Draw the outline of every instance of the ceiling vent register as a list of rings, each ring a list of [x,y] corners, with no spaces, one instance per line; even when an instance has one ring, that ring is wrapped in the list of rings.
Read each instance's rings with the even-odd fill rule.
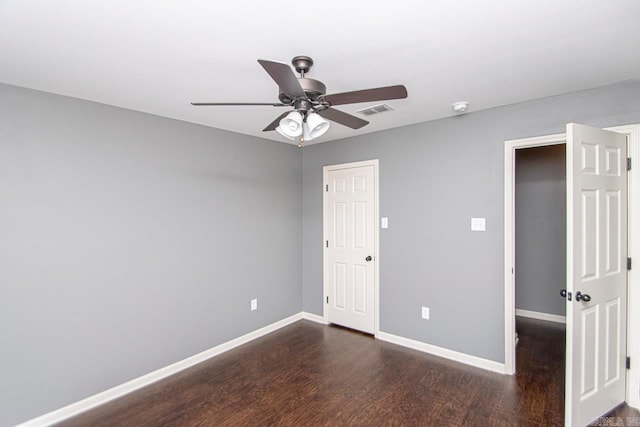
[[[381,104],[370,107],[364,108],[356,111],[359,113],[363,115],[368,116],[380,113],[382,113],[394,110],[390,105],[386,104]]]

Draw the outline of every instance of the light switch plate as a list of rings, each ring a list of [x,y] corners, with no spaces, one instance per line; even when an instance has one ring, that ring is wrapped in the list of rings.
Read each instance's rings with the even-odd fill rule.
[[[257,310],[257,299],[252,299],[251,302],[251,311],[253,311]]]
[[[428,320],[430,317],[430,312],[429,307],[424,307],[423,305],[422,310],[422,318]]]
[[[381,220],[381,228],[386,229],[388,228],[388,217],[382,217]]]
[[[485,231],[486,229],[486,219],[484,218],[471,218],[471,231]]]

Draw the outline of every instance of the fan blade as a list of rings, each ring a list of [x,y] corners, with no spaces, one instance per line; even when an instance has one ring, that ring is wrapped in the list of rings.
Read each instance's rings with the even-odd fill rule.
[[[328,102],[332,105],[340,105],[385,100],[406,98],[408,94],[405,86],[401,85],[395,85],[397,86],[392,86],[361,90],[327,95],[323,97],[323,100]]]
[[[272,131],[276,129],[279,125],[279,122],[286,116],[290,113],[290,111],[286,111],[288,112],[283,113],[279,116],[272,122],[266,127],[262,130],[265,131]]]
[[[197,102],[192,102],[191,105],[196,106],[287,106],[286,104],[278,103],[219,103]]]
[[[349,127],[353,129],[358,129],[368,124],[369,122],[352,115],[336,109],[332,108],[325,109],[327,110],[318,111],[318,114],[326,119],[328,119]]]
[[[304,97],[306,96],[302,87],[289,65],[282,63],[259,59],[258,61],[260,64],[267,72],[277,84],[282,91],[293,97]]]

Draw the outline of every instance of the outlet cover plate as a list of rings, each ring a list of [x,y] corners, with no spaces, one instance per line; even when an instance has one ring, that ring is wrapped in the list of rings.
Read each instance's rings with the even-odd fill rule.
[[[251,302],[251,311],[253,311],[257,310],[257,299],[252,299]]]
[[[430,312],[429,307],[424,307],[423,305],[422,310],[422,318],[428,320],[430,317]]]

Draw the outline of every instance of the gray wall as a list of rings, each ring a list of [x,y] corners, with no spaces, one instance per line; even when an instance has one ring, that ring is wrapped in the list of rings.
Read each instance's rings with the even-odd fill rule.
[[[576,122],[601,127],[640,122],[640,81],[636,80],[606,87],[518,104],[307,147],[303,154],[303,306],[305,311],[322,315],[322,166],[376,158],[380,159],[380,214],[389,218],[389,228],[380,231],[380,326],[382,331],[500,362],[504,362],[504,343],[503,152],[504,140],[564,132],[566,122]],[[470,217],[487,217],[487,232],[470,232]],[[431,307],[431,320],[421,320],[419,311],[422,305]],[[399,109],[388,114],[403,114]]]
[[[98,104],[7,86],[0,86],[0,426],[10,425],[37,416],[167,365],[301,311],[302,303],[301,274],[301,152],[297,147]],[[259,310],[250,312],[250,298],[259,298]]]
[[[509,106],[308,147],[300,151],[296,147],[102,105],[0,85],[0,403],[0,426],[23,421],[119,384],[300,311],[322,314],[322,169],[324,165],[380,158],[381,215],[390,217],[390,229],[381,230],[381,330],[500,362],[503,358],[503,143],[508,139],[563,132],[565,123],[573,121],[601,127],[640,122],[640,81],[633,81],[602,88]],[[470,217],[487,217],[487,232],[469,232]],[[431,321],[420,320],[420,305],[431,307]],[[258,297],[260,310],[249,312],[249,299]]]
[[[557,145],[516,150],[515,177],[515,276],[516,308],[550,314],[565,315],[566,309],[565,300],[558,294],[566,285],[566,145]]]

